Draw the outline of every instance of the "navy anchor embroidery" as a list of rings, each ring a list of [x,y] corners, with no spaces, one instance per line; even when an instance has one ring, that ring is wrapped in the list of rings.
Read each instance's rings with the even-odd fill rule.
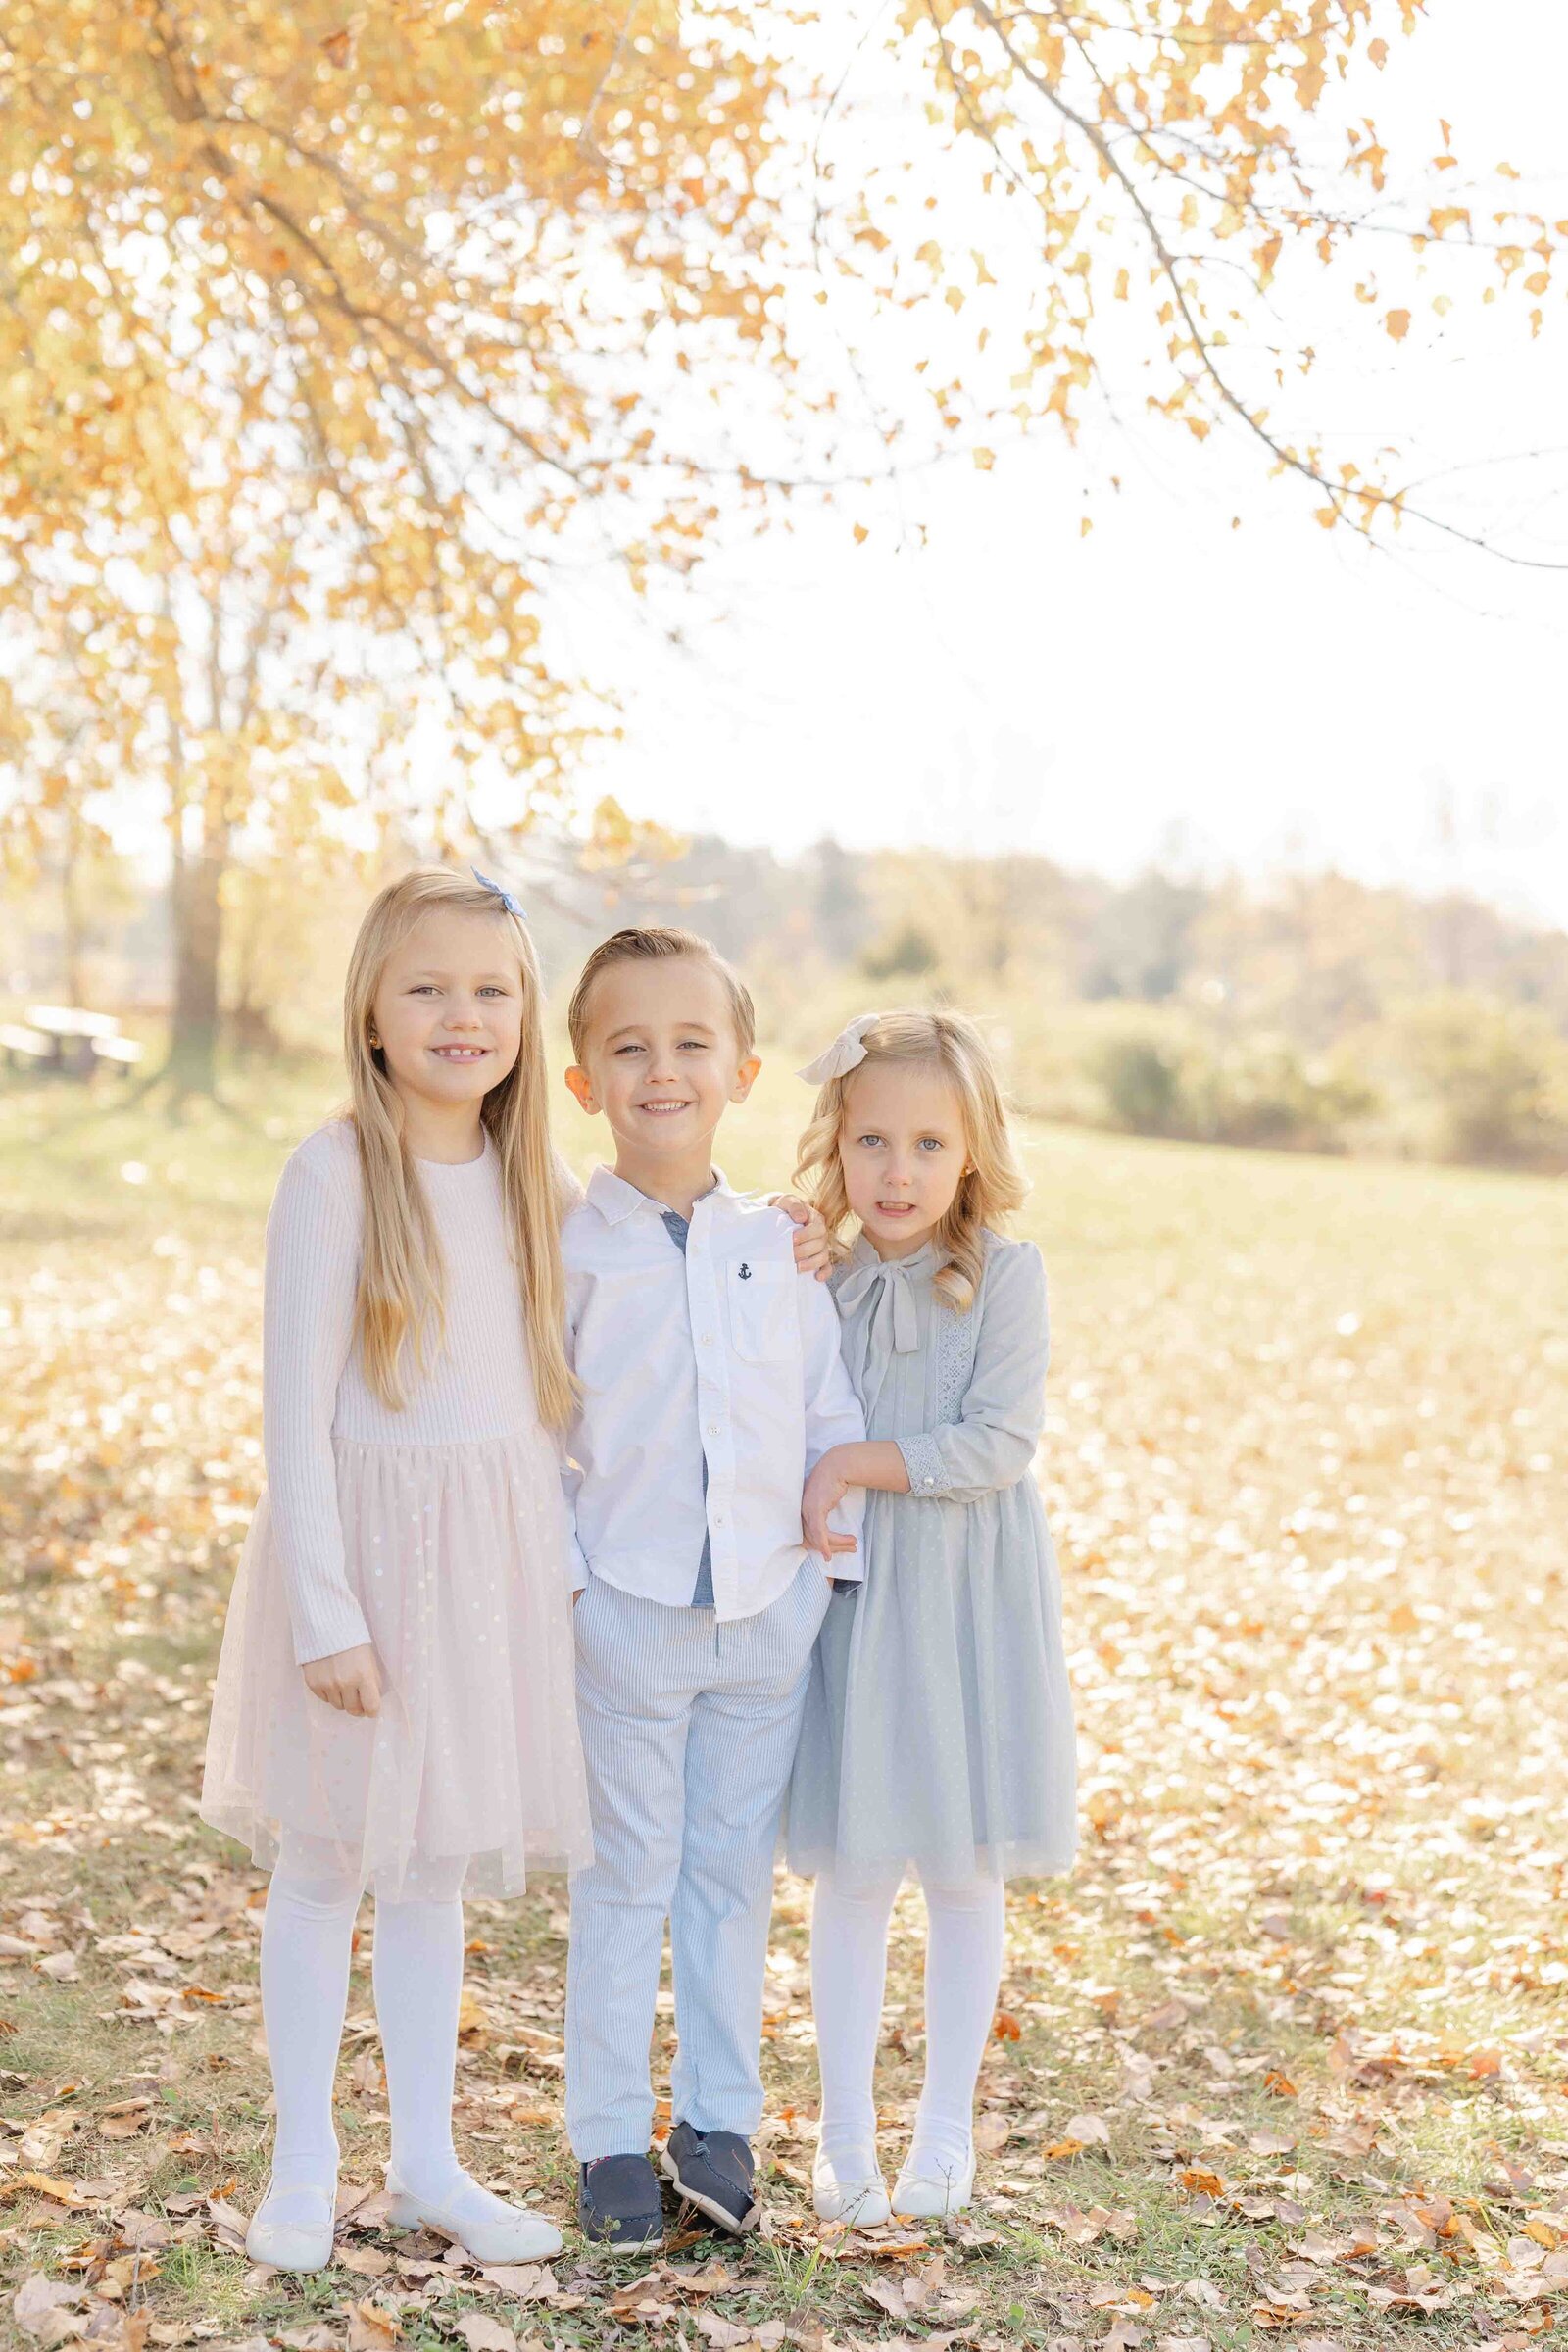
[[[740,1279],[752,1279],[752,1270],[749,1264],[743,1261],[738,1270]]]

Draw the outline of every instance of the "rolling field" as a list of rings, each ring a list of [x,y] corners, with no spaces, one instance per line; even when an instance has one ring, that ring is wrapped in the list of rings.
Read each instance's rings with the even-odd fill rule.
[[[386,2109],[368,1987],[373,1907],[365,1908],[338,2092],[347,2211],[335,2269],[304,2283],[249,2272],[236,2235],[265,2176],[269,2091],[254,1977],[265,1878],[194,1818],[207,1695],[228,1579],[260,1480],[260,1240],[277,1163],[333,1099],[329,1076],[237,1088],[236,1106],[178,1127],[56,1091],[0,1093],[0,2341],[140,2347],[269,2338],[295,2347],[802,2345],[918,2341],[1102,2347],[1527,2346],[1568,2312],[1568,1189],[1538,1179],[1235,1152],[1034,1128],[1027,1230],[1047,1250],[1054,1357],[1040,1475],[1063,1563],[1083,1766],[1083,1855],[1073,1878],[1013,1888],[1007,1973],[983,2082],[979,2198],[948,2234],[825,2230],[808,2210],[814,2083],[803,1886],[781,1881],[769,1982],[763,2230],[742,2248],[692,2231],[643,2278],[568,2241],[553,2270],[492,2277],[379,2226]],[[459,2137],[479,2176],[568,2221],[573,2173],[559,2131],[565,1894],[557,1885],[514,1906],[472,1904]],[[918,1896],[902,1902],[878,2086],[887,2167],[897,2167],[921,2072]],[[724,1141],[736,1182],[784,1182],[805,1095],[771,1070]]]

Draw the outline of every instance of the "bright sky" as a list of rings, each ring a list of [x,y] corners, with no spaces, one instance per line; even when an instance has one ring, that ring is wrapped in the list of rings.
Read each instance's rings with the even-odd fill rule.
[[[1418,540],[1388,556],[1312,522],[1309,496],[1268,479],[1250,449],[1139,427],[1078,457],[1048,430],[984,473],[962,461],[907,486],[904,503],[929,529],[923,550],[902,549],[890,501],[863,547],[852,544],[849,514],[799,515],[794,532],[737,541],[705,577],[714,614],[679,650],[600,611],[571,616],[573,647],[590,671],[623,681],[627,732],[600,775],[632,813],[790,850],[829,831],[845,842],[1025,845],[1069,863],[1125,875],[1156,856],[1263,873],[1282,862],[1336,863],[1368,877],[1440,887],[1457,880],[1568,924],[1568,839],[1563,717],[1568,571],[1529,571]],[[1340,421],[1439,464],[1476,466],[1443,494],[1464,520],[1526,512],[1542,544],[1568,563],[1568,344],[1558,284],[1542,339],[1529,341],[1521,306],[1457,304],[1442,327],[1424,313],[1402,346],[1369,333],[1351,345],[1325,313],[1326,393]],[[1560,111],[1568,76],[1568,14],[1556,0],[1494,0],[1484,13],[1434,0],[1435,23],[1395,53],[1377,94],[1380,129],[1408,125],[1419,158],[1436,153],[1445,114],[1462,158],[1518,167],[1521,203],[1568,214]],[[1537,466],[1490,464],[1544,447],[1557,453]],[[1087,481],[1095,530],[1077,536]],[[1124,476],[1120,497],[1094,485],[1114,469]]]

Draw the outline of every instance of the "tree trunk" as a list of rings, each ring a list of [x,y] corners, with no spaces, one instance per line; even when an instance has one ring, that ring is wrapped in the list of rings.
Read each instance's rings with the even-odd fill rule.
[[[221,915],[220,894],[224,858],[205,850],[182,858],[175,869],[172,899],[174,933],[174,1003],[168,1070],[179,1094],[216,1093],[219,1017],[219,962]]]
[[[80,896],[79,850],[74,840],[68,840],[64,856],[61,891],[65,1004],[74,1008],[86,1005],[85,951],[86,942]]]

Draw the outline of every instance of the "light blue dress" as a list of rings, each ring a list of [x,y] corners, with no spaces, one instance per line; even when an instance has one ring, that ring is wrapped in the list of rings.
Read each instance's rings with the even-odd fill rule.
[[[864,1583],[835,1592],[818,1640],[789,1801],[787,1854],[795,1872],[831,1871],[840,1886],[872,1885],[912,1866],[930,1886],[1054,1873],[1069,1866],[1076,1844],[1074,1728],[1064,1655],[1059,1577],[1032,1467],[1042,1428],[1048,1335],[1044,1266],[1036,1247],[989,1234],[981,1284],[969,1310],[953,1309],[933,1287],[941,1261],[933,1244],[901,1260],[881,1261],[862,1236],[833,1282],[847,1361],[872,1437],[900,1445],[911,1482],[908,1494],[870,1493],[863,1534]]]

